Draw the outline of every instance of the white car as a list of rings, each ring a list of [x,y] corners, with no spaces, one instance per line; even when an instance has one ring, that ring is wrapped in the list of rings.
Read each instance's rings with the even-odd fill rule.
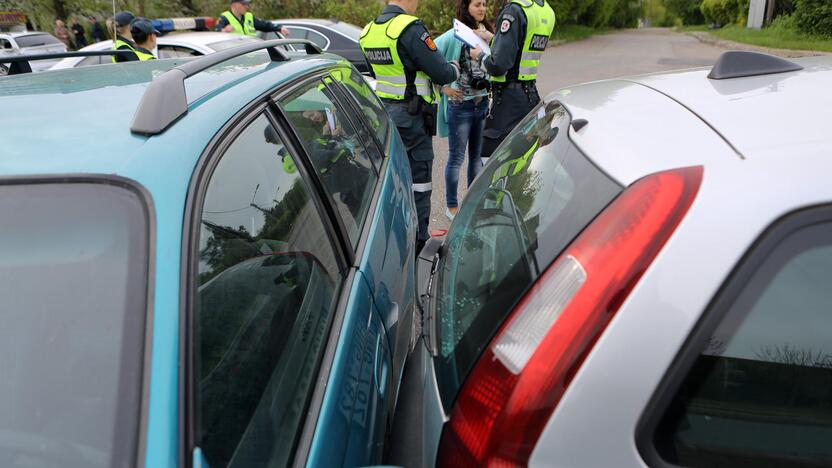
[[[189,32],[185,33],[175,33],[157,38],[158,58],[162,59],[166,58],[187,57],[206,55],[218,51],[259,40],[260,39],[234,34],[215,32]],[[54,65],[51,69],[61,69],[93,65],[112,63],[112,58],[108,56],[93,56],[89,57],[74,57],[66,58]],[[82,48],[81,51],[99,51],[112,49],[112,40],[104,41]]]
[[[9,56],[42,54],[66,52],[67,48],[65,44],[51,34],[44,32],[13,32],[9,33],[0,33],[0,57]],[[33,71],[40,71],[48,69],[57,63],[59,59],[53,60],[31,61],[31,67]],[[0,65],[5,70],[8,65]],[[4,74],[1,70],[0,74]]]
[[[832,460],[832,135],[832,56],[789,61],[751,52],[726,52],[711,70],[692,70],[583,84],[552,93],[510,133],[472,184],[444,239],[431,239],[420,256],[419,287],[424,302],[423,335],[406,366],[388,463],[406,466],[540,466],[586,468],[773,466],[828,466]]]

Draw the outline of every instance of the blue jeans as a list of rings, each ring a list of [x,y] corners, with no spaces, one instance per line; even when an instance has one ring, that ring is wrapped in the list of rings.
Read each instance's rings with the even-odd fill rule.
[[[458,207],[457,192],[460,169],[465,158],[466,145],[468,150],[468,160],[467,181],[469,188],[482,166],[481,154],[483,139],[483,131],[488,108],[488,99],[486,97],[476,105],[473,100],[458,102],[448,101],[447,117],[449,129],[449,153],[448,160],[445,170],[445,183],[446,205],[450,208]]]

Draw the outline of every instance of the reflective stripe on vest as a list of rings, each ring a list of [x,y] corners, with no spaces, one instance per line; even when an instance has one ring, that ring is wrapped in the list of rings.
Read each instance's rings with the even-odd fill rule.
[[[123,46],[125,46],[131,51],[138,56],[136,49],[133,47],[128,43],[120,39],[118,39],[113,43],[112,48],[114,50],[118,50]],[[115,56],[112,56],[112,61],[113,63],[117,63],[117,59],[116,61],[117,56],[113,55]]]
[[[527,23],[522,51],[519,64],[515,64],[518,72],[517,80],[522,81],[536,80],[542,54],[554,29],[555,21],[555,13],[545,0],[543,6],[539,5],[532,0],[511,0],[522,8],[526,17]],[[506,82],[506,75],[492,77],[493,82]]]
[[[241,24],[238,18],[234,14],[229,11],[224,11],[222,15],[234,29],[234,33],[253,37],[257,35],[257,32],[254,25],[254,15],[250,12],[246,12],[244,15],[243,23]]]
[[[396,100],[404,100],[407,86],[405,69],[397,50],[398,40],[404,30],[418,18],[414,16],[405,14],[398,14],[385,23],[378,24],[374,20],[364,27],[360,40],[360,47],[371,66],[376,77],[376,94],[382,98]],[[435,97],[432,82],[427,74],[421,71],[416,71],[414,82],[416,93],[429,103],[434,103]]]

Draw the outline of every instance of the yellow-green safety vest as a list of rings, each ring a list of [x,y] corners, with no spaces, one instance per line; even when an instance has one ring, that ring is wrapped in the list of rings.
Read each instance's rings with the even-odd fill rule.
[[[525,81],[536,80],[541,56],[554,29],[556,18],[553,10],[545,0],[541,6],[531,0],[511,0],[522,8],[527,20],[526,32],[520,59],[518,74],[518,81]],[[506,75],[492,77],[493,82],[506,82]]]
[[[234,14],[229,11],[226,11],[221,14],[234,29],[234,33],[253,37],[257,35],[257,32],[254,25],[254,15],[250,12],[245,12],[243,19],[243,23],[241,24],[238,18]]]
[[[156,58],[153,54],[149,53],[146,53],[139,50],[135,50],[135,54],[136,54],[140,61],[155,60]]]
[[[138,56],[136,49],[130,44],[120,39],[116,39],[113,43],[112,50],[119,50],[122,46],[126,46],[127,48]],[[112,58],[112,63],[117,63],[115,54]]]
[[[394,100],[404,100],[407,85],[404,65],[398,53],[397,46],[398,40],[404,30],[419,18],[406,14],[399,14],[384,23],[379,24],[373,21],[366,25],[361,33],[360,46],[371,66],[376,77],[376,94],[382,98]],[[428,75],[422,71],[416,71],[414,84],[417,94],[428,103],[432,104],[436,98],[432,83]]]

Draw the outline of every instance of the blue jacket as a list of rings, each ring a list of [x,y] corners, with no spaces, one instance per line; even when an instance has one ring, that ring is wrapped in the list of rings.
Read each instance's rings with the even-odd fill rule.
[[[464,43],[455,38],[453,27],[435,39],[435,43],[438,50],[447,61],[458,60]],[[448,137],[448,132],[447,113],[448,101],[447,96],[441,94],[437,115],[437,136],[442,137]]]

